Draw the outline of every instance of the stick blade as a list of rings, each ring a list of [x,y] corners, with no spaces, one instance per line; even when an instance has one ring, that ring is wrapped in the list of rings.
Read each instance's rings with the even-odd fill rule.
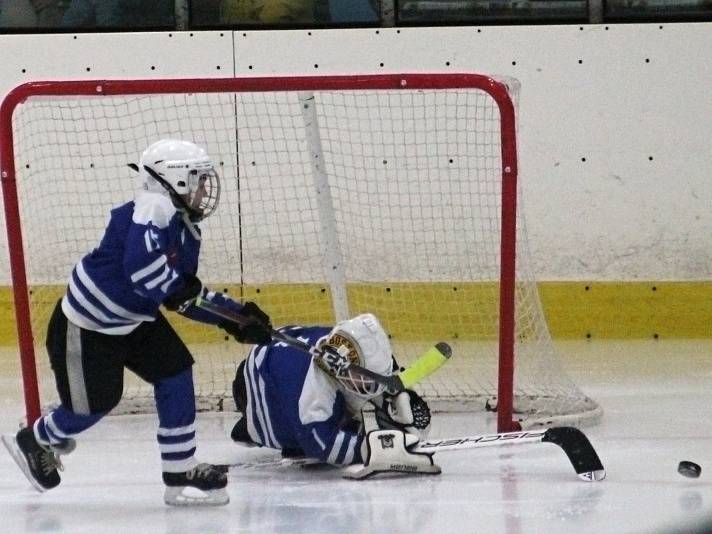
[[[598,455],[590,442],[583,432],[578,429],[571,427],[555,427],[547,430],[541,442],[547,442],[555,444],[562,448],[571,462],[579,478],[586,481],[599,481],[605,479],[605,470]]]

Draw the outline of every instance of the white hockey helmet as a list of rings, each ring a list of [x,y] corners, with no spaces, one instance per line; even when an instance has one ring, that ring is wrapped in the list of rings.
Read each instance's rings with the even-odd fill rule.
[[[220,180],[211,160],[204,149],[188,141],[169,139],[163,139],[152,144],[143,152],[138,167],[143,183],[144,189],[169,195],[178,210],[187,213],[191,221],[198,222],[206,218],[217,208],[220,194]]]
[[[350,362],[359,365],[384,376],[390,376],[393,369],[393,360],[392,349],[388,336],[378,320],[373,314],[367,313],[338,323],[327,336],[318,341],[317,348],[327,346],[346,356]],[[364,377],[350,373],[348,370],[344,373],[337,375],[320,365],[320,367],[332,376],[348,391],[364,398],[369,399],[379,395],[383,392],[384,386]]]

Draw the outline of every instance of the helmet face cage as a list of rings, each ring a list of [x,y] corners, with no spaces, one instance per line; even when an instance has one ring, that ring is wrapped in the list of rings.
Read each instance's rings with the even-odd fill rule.
[[[377,383],[373,379],[366,377],[355,371],[348,369],[339,374],[335,374],[324,365],[316,360],[318,366],[325,371],[336,380],[349,392],[367,400],[377,396],[381,394],[385,388],[382,384]],[[346,356],[349,362],[357,365],[364,366],[364,360],[359,353],[355,341],[342,333],[333,333],[324,341],[322,346],[327,346],[333,349],[342,355]]]
[[[177,209],[187,211],[191,221],[198,222],[204,219],[214,212],[218,205],[220,193],[220,183],[219,176],[209,159],[206,157],[196,161],[168,161],[164,163],[166,180],[173,189],[176,194],[180,196],[183,202],[174,200]]]
[[[376,382],[372,379],[348,369],[341,374],[335,377],[344,387],[348,391],[363,399],[368,400],[381,394],[385,389],[384,385]]]
[[[219,174],[211,165],[209,168],[190,169],[188,173],[188,198],[186,202],[191,210],[191,219],[197,222],[206,218],[214,212],[218,206],[220,195],[220,181]]]

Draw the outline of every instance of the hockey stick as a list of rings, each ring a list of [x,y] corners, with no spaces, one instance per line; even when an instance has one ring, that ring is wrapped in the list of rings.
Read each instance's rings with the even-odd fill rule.
[[[384,376],[356,364],[350,363],[339,354],[329,350],[320,350],[298,339],[277,330],[271,329],[270,334],[273,340],[279,341],[309,354],[316,359],[325,361],[326,366],[333,367],[334,363],[333,358],[344,359],[338,365],[342,371],[347,369],[362,377],[383,385],[389,393],[398,393],[419,382],[439,368],[451,355],[451,348],[446,342],[440,342],[420,356],[408,369],[398,375]],[[243,316],[229,309],[214,303],[199,296],[195,302],[196,306],[224,319],[243,326],[251,324],[251,319]]]
[[[421,441],[410,451],[430,453],[509,445],[538,443],[543,442],[556,444],[565,452],[579,478],[585,481],[599,481],[605,479],[605,470],[595,450],[584,433],[574,427],[554,427],[537,431],[523,432],[514,432]],[[226,465],[224,469],[249,469],[276,468],[317,464],[322,463],[315,458],[283,458],[272,460],[260,460],[252,462],[242,462]]]
[[[594,448],[584,433],[573,427],[554,427],[535,431],[499,433],[495,434],[436,440],[428,440],[419,442],[414,448],[414,452],[429,452],[433,453],[475,448],[543,442],[558,445],[566,454],[579,478],[586,481],[599,481],[605,479],[605,470]]]
[[[293,458],[287,457],[282,458],[247,461],[243,462],[235,462],[227,464],[217,464],[216,467],[223,472],[228,472],[234,469],[256,470],[267,468],[267,469],[276,468],[294,467],[312,465],[319,465],[324,463],[315,458],[303,457],[297,457]]]

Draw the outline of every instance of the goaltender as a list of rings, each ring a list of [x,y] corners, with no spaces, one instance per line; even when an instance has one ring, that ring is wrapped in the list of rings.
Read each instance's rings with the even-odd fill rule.
[[[293,346],[275,340],[254,346],[246,359],[239,365],[233,385],[234,402],[242,415],[233,428],[231,438],[238,443],[281,449],[283,456],[303,456],[317,459],[328,464],[343,466],[355,464],[349,471],[349,478],[362,478],[380,472],[394,471],[431,474],[440,474],[440,467],[434,464],[432,454],[418,453],[412,450],[419,440],[424,438],[430,426],[430,411],[426,402],[413,390],[406,390],[394,395],[385,392],[383,386],[349,371],[339,374],[332,372],[319,360]],[[282,328],[282,332],[318,349],[330,348],[357,364],[379,374],[389,376],[397,369],[388,337],[377,318],[371,314],[363,314],[349,320],[339,322],[334,328],[294,326]],[[378,430],[365,433],[362,410],[369,402],[374,406]]]

